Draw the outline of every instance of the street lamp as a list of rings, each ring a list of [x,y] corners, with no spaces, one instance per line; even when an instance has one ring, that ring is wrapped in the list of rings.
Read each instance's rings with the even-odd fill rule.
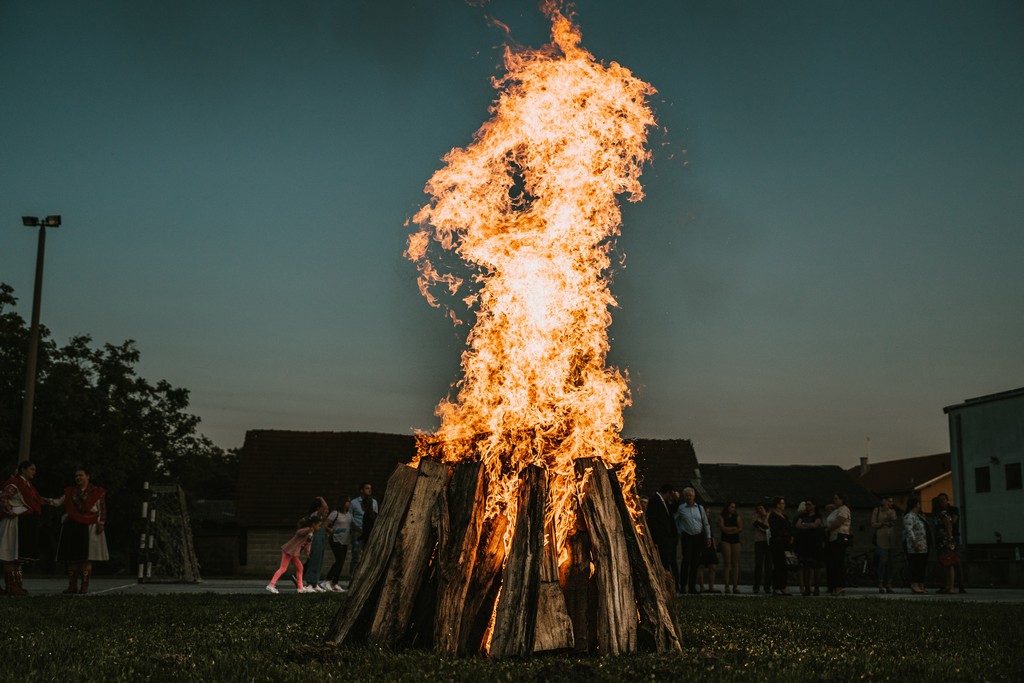
[[[42,219],[32,216],[22,216],[22,222],[25,227],[39,227],[32,313],[29,340],[23,410],[19,450],[19,461],[29,460],[32,424],[39,330],[39,320],[45,246],[46,228],[50,227],[55,228],[61,225],[61,215],[50,215]]]

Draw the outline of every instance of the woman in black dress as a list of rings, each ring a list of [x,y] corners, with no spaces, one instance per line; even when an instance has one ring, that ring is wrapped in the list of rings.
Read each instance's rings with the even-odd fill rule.
[[[742,529],[742,521],[737,511],[737,504],[731,501],[726,503],[719,519],[719,525],[721,542],[720,546],[724,562],[724,574],[723,581],[725,594],[730,592],[730,581],[732,586],[731,592],[735,594],[739,593],[738,583],[741,546],[740,541],[740,533]]]
[[[933,501],[933,509],[938,511],[934,513],[935,525],[934,541],[944,580],[944,586],[937,592],[941,594],[953,594],[955,590],[956,565],[960,562],[959,551],[953,533],[952,521],[948,508],[940,508],[937,496]]]
[[[823,537],[822,533],[823,521],[817,511],[816,504],[813,500],[808,500],[802,505],[803,511],[798,517],[795,524],[794,541],[794,549],[799,561],[801,594],[806,596],[820,594],[819,580],[819,569],[822,557]]]
[[[780,596],[788,596],[791,594],[786,590],[787,574],[786,551],[792,547],[793,538],[791,525],[784,513],[786,505],[785,497],[779,496],[774,499],[772,509],[768,519],[770,534],[769,545],[773,566],[773,595]]]

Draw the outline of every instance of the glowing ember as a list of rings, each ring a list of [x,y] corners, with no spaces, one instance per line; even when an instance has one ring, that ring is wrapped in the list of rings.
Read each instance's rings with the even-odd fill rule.
[[[406,256],[418,264],[420,289],[431,305],[440,305],[432,291],[441,285],[452,295],[460,292],[465,279],[439,269],[431,251],[454,252],[472,272],[473,291],[463,299],[477,315],[462,359],[463,373],[456,400],[444,399],[436,409],[442,423],[436,434],[420,436],[419,455],[440,455],[447,463],[481,459],[489,476],[488,517],[502,512],[514,520],[519,472],[530,463],[547,469],[549,480],[549,517],[554,523],[556,548],[561,550],[575,523],[582,483],[573,469],[577,458],[599,457],[616,468],[628,501],[635,505],[633,449],[621,440],[622,410],[631,401],[623,373],[607,365],[609,308],[617,304],[608,287],[609,253],[622,221],[615,195],[625,193],[632,202],[643,198],[638,176],[650,155],[645,147],[647,129],[656,122],[645,100],[656,91],[617,63],[600,64],[580,45],[581,33],[557,7],[545,8],[552,22],[552,44],[539,50],[505,53],[506,75],[494,82],[500,93],[491,115],[467,148],[451,150],[425,188],[434,198],[412,219],[421,229],[409,238]]]

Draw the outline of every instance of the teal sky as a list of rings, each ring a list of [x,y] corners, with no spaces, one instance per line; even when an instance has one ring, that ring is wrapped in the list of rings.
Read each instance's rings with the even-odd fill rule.
[[[456,0],[0,1],[0,224],[0,280],[15,287],[25,318],[30,314],[36,233],[20,226],[20,215],[62,213],[65,225],[48,235],[42,319],[58,342],[87,333],[98,343],[135,339],[142,353],[141,374],[190,389],[202,431],[224,448],[240,446],[246,429],[363,430],[402,433],[435,427],[434,407],[456,378],[467,328],[455,328],[417,294],[414,266],[402,259],[407,219],[426,201],[423,186],[449,148],[465,145],[488,114],[505,34],[486,21],[488,14],[509,25],[518,43],[535,46],[547,41],[547,26],[534,1],[493,0],[482,8]],[[635,404],[626,411],[626,436],[692,438],[702,462],[855,464],[868,447],[875,462],[949,450],[943,406],[1024,384],[1024,5],[1014,1],[735,2],[716,0],[592,0],[576,6],[585,46],[600,60],[619,62],[659,89],[653,101],[662,131],[650,137],[655,160],[644,170],[645,202],[627,206],[620,247],[626,262],[613,283],[612,363],[628,370]]]

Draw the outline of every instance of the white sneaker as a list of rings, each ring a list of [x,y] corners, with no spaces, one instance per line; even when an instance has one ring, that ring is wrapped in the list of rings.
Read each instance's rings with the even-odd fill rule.
[[[277,588],[273,584],[270,584],[266,585],[265,590],[273,594],[278,594],[279,592]]]
[[[332,585],[331,583],[331,590],[334,592],[345,592],[345,590],[341,585],[337,583],[333,583]]]
[[[330,583],[326,581],[322,581],[317,584],[318,588],[322,589],[324,592],[328,592],[332,590]]]
[[[311,586],[313,592],[321,593],[325,592],[325,590],[322,586],[318,585],[314,585],[316,586]]]
[[[312,587],[307,585],[302,587],[297,590],[297,593],[301,593],[303,594],[310,593],[314,593],[315,591]]]

